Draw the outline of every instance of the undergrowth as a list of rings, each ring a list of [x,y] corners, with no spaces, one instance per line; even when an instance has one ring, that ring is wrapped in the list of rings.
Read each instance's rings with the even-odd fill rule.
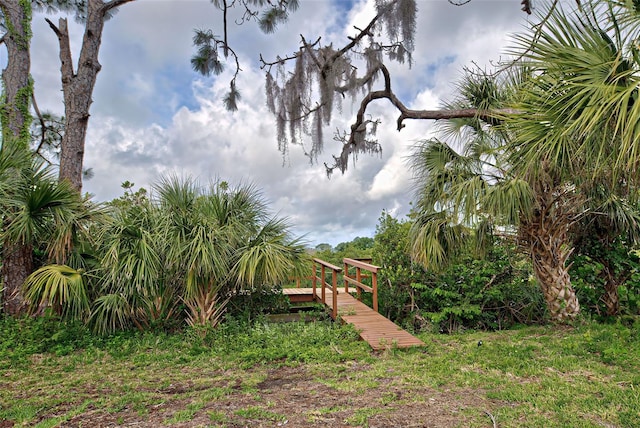
[[[487,426],[489,411],[499,426],[562,427],[635,426],[640,416],[640,320],[612,323],[579,322],[572,326],[519,327],[496,332],[470,331],[448,335],[421,333],[420,338],[427,344],[424,348],[373,353],[352,328],[328,322],[270,324],[261,319],[251,323],[231,319],[215,330],[188,329],[173,334],[128,332],[101,337],[93,336],[81,326],[41,318],[16,320],[0,318],[0,420],[23,425],[54,426],[87,424],[100,414],[109,425],[143,424],[195,426],[212,423],[216,426],[270,426],[283,421],[335,421],[343,426],[384,426],[384,418],[411,418],[408,412],[418,411],[423,419],[428,408],[447,419],[469,427]],[[281,393],[288,400],[312,397],[295,405],[296,415],[267,400]],[[384,412],[372,411],[373,406],[383,406]],[[323,399],[314,395],[321,390]],[[302,381],[305,388],[295,386]]]

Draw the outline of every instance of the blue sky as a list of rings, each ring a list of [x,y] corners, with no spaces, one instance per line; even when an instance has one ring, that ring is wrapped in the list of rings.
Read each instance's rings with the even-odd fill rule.
[[[273,35],[264,35],[251,23],[231,29],[231,44],[241,57],[243,71],[238,83],[243,96],[239,111],[231,115],[220,105],[230,78],[228,72],[216,78],[203,78],[192,71],[188,62],[193,52],[191,41],[194,28],[212,28],[217,34],[221,29],[219,12],[206,0],[138,0],[122,7],[118,14],[106,23],[100,60],[103,67],[98,77],[91,113],[85,159],[86,166],[94,169],[95,177],[85,183],[85,190],[94,194],[97,200],[108,200],[121,195],[120,184],[126,179],[147,188],[162,174],[192,175],[205,184],[216,177],[232,182],[251,181],[262,189],[274,212],[289,218],[297,235],[305,235],[312,246],[326,241],[333,245],[361,236],[372,236],[382,209],[403,217],[410,208],[410,174],[404,161],[415,141],[429,136],[434,123],[411,120],[402,132],[395,131],[396,112],[385,102],[376,103],[369,112],[383,121],[378,134],[384,150],[381,157],[361,156],[346,174],[327,179],[321,163],[341,149],[329,143],[318,165],[312,165],[294,146],[285,162],[277,149],[274,118],[266,111],[263,85],[264,75],[257,65],[260,52],[267,58],[289,54],[299,47],[299,34],[342,44],[354,25],[362,27],[368,22],[372,8],[366,1],[301,0],[301,8]],[[522,28],[528,20],[516,0],[475,0],[459,8],[443,0],[420,0],[414,67],[392,65],[394,88],[406,104],[414,108],[434,108],[450,95],[463,67],[475,62],[481,66],[499,58],[508,41],[508,34]],[[34,20],[33,60],[32,69],[40,109],[62,113],[57,40],[40,14]],[[337,115],[325,134],[348,127],[354,112],[346,102],[343,113]],[[76,61],[83,28],[71,23],[72,49]]]

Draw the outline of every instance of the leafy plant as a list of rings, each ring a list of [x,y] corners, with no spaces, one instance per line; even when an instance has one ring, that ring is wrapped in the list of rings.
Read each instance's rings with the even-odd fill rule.
[[[42,267],[29,276],[23,286],[24,298],[30,302],[30,310],[32,314],[51,304],[54,313],[64,318],[82,320],[88,316],[90,305],[85,278],[82,272],[63,265],[48,265]]]
[[[584,310],[596,317],[604,317],[614,315],[636,315],[640,314],[638,303],[640,302],[640,260],[635,252],[629,249],[627,244],[620,236],[605,247],[598,241],[588,241],[579,247],[579,251],[573,258],[570,272]],[[611,306],[617,304],[615,308]]]
[[[412,261],[409,250],[409,236],[412,220],[399,221],[384,212],[380,219],[375,236],[374,261],[383,267],[379,276],[379,297],[381,312],[396,322],[413,329],[433,328],[437,331],[451,333],[465,328],[482,329],[504,329],[519,323],[529,324],[540,323],[545,319],[544,300],[535,283],[530,280],[532,273],[530,264],[506,242],[496,241],[482,258],[477,258],[471,248],[460,254],[458,259],[439,272],[429,272]]]
[[[253,290],[243,293],[239,293],[230,297],[229,303],[227,305],[227,314],[229,317],[250,322],[260,318],[263,315],[267,314],[288,313],[291,306],[288,297],[283,295],[280,287],[277,286],[272,288],[264,288]]]
[[[25,286],[34,312],[42,305],[52,305],[55,313],[68,318],[88,319],[95,330],[102,334],[134,327],[141,331],[156,328],[174,329],[181,324],[215,326],[220,322],[231,297],[270,290],[289,278],[308,271],[308,257],[300,240],[291,238],[287,221],[271,217],[259,191],[252,185],[231,186],[221,181],[204,188],[190,178],[166,177],[155,186],[152,198],[143,189],[133,192],[133,183],[124,182],[125,194],[113,202],[104,217],[94,219],[87,229],[89,239],[80,242],[79,249],[92,258],[77,263],[78,269],[68,266],[48,265],[35,273]],[[83,273],[90,265],[91,275]]]

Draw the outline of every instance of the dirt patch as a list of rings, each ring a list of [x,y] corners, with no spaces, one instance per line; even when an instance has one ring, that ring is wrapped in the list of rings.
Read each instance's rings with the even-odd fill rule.
[[[197,385],[191,384],[173,385],[157,390],[158,403],[142,408],[129,405],[121,409],[108,411],[89,406],[85,411],[60,425],[64,427],[156,427],[160,426],[187,427],[215,426],[235,428],[244,427],[353,427],[361,426],[379,427],[459,427],[482,421],[491,427],[491,421],[485,412],[500,405],[486,399],[484,392],[471,390],[442,391],[429,388],[413,388],[409,391],[398,386],[397,379],[385,379],[374,387],[363,387],[355,391],[342,390],[340,380],[333,379],[329,382],[316,378],[302,367],[282,367],[267,371],[266,378],[248,387],[238,384],[237,379],[229,379],[224,394],[219,394],[221,384],[220,379],[211,379],[210,390],[206,385],[206,379],[199,379]],[[11,426],[0,423],[1,428]]]

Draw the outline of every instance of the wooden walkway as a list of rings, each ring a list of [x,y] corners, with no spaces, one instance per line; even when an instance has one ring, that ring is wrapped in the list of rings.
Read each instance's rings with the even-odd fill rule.
[[[366,305],[354,298],[351,294],[340,291],[337,296],[337,317],[344,322],[351,324],[358,330],[361,338],[367,342],[375,350],[382,350],[390,348],[405,348],[425,345],[424,343]],[[317,287],[315,297],[312,288],[289,288],[283,289],[283,293],[288,296],[292,302],[300,302],[321,301],[321,287]],[[333,310],[333,301],[331,291],[326,289],[325,304],[329,309]]]

